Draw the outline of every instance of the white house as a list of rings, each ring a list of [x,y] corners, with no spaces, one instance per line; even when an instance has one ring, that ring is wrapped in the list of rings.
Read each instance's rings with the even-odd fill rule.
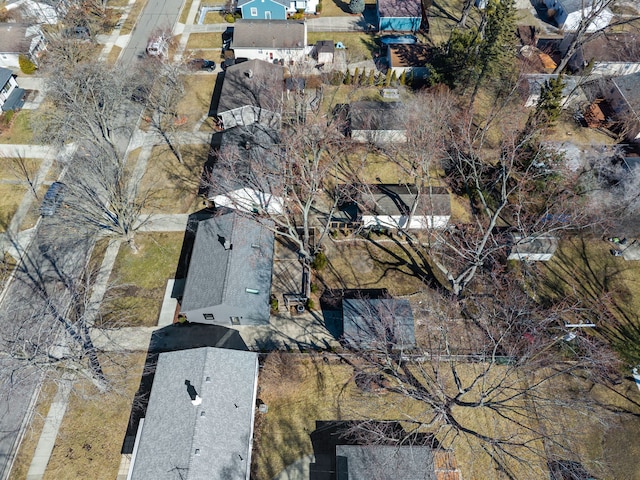
[[[18,87],[18,84],[11,70],[0,67],[0,113],[16,109],[22,107],[25,90]]]
[[[206,183],[208,200],[216,207],[226,207],[249,213],[266,212],[270,214],[279,214],[283,212],[284,205],[282,177],[277,174],[280,138],[278,131],[257,123],[247,126],[240,126],[229,129],[214,135],[212,143],[213,149],[213,164],[206,168],[209,179]]]
[[[446,227],[449,221],[451,213],[450,197],[446,189],[439,187],[423,187],[419,192],[415,185],[399,184],[376,184],[364,186],[358,204],[363,228],[424,229],[442,229]]]
[[[281,60],[285,63],[298,62],[304,60],[306,56],[307,34],[307,26],[305,21],[281,20],[250,20],[240,19],[235,24],[231,47],[234,51],[236,58],[243,58],[263,60],[272,63],[277,60]]]
[[[592,14],[592,11],[600,11],[590,24],[587,29],[588,32],[599,30],[607,26],[613,17],[613,13],[607,8],[600,8],[604,0],[543,0],[546,7],[548,16],[552,19],[560,29],[568,32],[575,31],[578,27],[582,19]]]
[[[276,127],[280,126],[284,86],[284,70],[282,66],[259,60],[253,60],[232,65],[226,70],[220,96],[216,110],[216,115],[225,129],[241,125],[249,125],[257,123],[270,127]]]
[[[45,0],[41,1],[29,0],[20,0],[7,4],[5,8],[9,11],[20,8],[22,16],[38,24],[47,24],[54,25],[58,23],[60,18],[64,16],[68,9],[67,2],[60,0]]]
[[[530,237],[513,236],[513,243],[507,260],[532,261],[549,261],[553,256],[558,246],[558,239],[552,236],[544,235]]]
[[[37,59],[45,48],[45,40],[40,27],[17,23],[0,23],[0,67],[19,69],[19,55],[25,55],[37,64]]]

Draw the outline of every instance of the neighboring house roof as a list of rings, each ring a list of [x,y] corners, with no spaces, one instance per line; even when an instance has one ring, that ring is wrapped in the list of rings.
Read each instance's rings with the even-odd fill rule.
[[[217,110],[218,114],[246,106],[253,106],[276,113],[281,110],[282,94],[284,86],[284,72],[282,66],[259,60],[251,60],[231,66],[226,70]]]
[[[405,105],[401,102],[360,101],[349,104],[349,119],[351,130],[366,130],[370,131],[391,130],[405,130],[404,121],[405,123]]]
[[[432,450],[428,446],[408,445],[404,446],[382,445],[336,445],[337,465],[337,478],[348,480],[370,479],[381,480],[395,480],[399,478],[406,480],[436,480]]]
[[[177,478],[188,480],[208,480],[213,478],[229,480],[249,479],[258,368],[257,354],[252,352],[208,347],[160,353],[137,450],[134,453],[131,480],[173,480]],[[191,403],[196,395],[202,400],[200,404]]]
[[[380,17],[392,17],[396,18],[405,17],[422,17],[422,9],[421,0],[378,0],[377,3],[378,12]]]
[[[260,20],[240,19],[235,23],[232,44],[232,48],[256,48],[279,49],[304,49],[306,45],[306,25],[304,21],[281,20]]]
[[[12,77],[14,73],[10,70],[6,68],[2,67],[0,67],[0,88],[4,87],[9,81]]]
[[[280,186],[282,178],[276,175],[266,176],[267,171],[275,174],[276,150],[280,142],[278,131],[258,123],[246,126],[237,126],[214,135],[212,142],[216,151],[216,158],[210,172],[215,186],[208,194],[214,194],[233,191],[245,187],[256,188],[265,193],[277,190],[276,186]]]
[[[224,304],[243,308],[245,317],[252,320],[268,322],[272,266],[274,246],[274,232],[261,223],[232,211],[199,222],[180,309],[187,312]]]
[[[411,208],[414,204],[418,190],[415,185],[391,184],[373,184],[365,187],[366,193],[362,195],[361,208],[366,208],[367,212],[376,215],[407,215],[411,212]],[[415,215],[424,215],[447,216],[451,214],[450,195],[444,187],[423,187],[419,200],[419,208]]]
[[[355,299],[345,299],[343,301],[343,334],[345,341],[357,348],[364,349],[372,348],[386,350],[390,343],[394,348],[408,348],[415,345],[414,318],[409,301],[404,299],[382,298],[373,299],[369,298]],[[367,478],[365,477],[353,477],[357,478]]]
[[[237,3],[237,7],[239,8],[243,6],[261,0],[238,0]],[[287,8],[289,7],[289,1],[287,0],[270,0],[273,2],[283,6]]]
[[[41,37],[41,32],[39,27],[26,24],[12,23],[0,23],[0,38],[2,38],[2,42],[0,42],[0,52],[6,53],[29,54],[31,50],[33,39],[36,36]]]
[[[558,0],[558,3],[560,3],[567,14],[580,11],[586,6],[590,6],[590,2],[585,2],[585,0]]]
[[[634,74],[612,78],[611,81],[616,87],[625,100],[632,114],[637,118],[640,118],[640,73],[636,73]]]
[[[429,62],[432,48],[426,45],[416,44],[395,44],[389,46],[390,67],[425,67],[425,64]]]
[[[640,35],[631,33],[617,33],[597,36],[591,40],[582,45],[580,52],[583,59],[588,62],[592,59],[598,62],[611,62],[634,63],[640,62]]]

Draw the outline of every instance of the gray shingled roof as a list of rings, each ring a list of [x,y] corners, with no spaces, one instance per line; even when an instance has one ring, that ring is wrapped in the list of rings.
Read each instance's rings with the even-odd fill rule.
[[[132,480],[207,480],[214,479],[237,480],[249,478],[249,471],[255,402],[255,390],[258,372],[257,353],[205,347],[160,354],[137,451],[134,460]],[[203,402],[197,406],[193,405],[186,381],[188,381]]]
[[[352,102],[349,106],[349,113],[350,127],[352,131],[357,130],[405,130],[405,105],[401,102],[358,101],[360,102]]]
[[[244,307],[245,315],[248,319],[268,321],[272,266],[274,246],[274,232],[255,220],[232,211],[199,222],[180,309],[185,312],[222,304]],[[227,249],[224,245],[226,241],[230,242],[232,248]],[[250,293],[245,289],[256,289],[259,293]]]
[[[246,106],[254,106],[277,113],[281,111],[282,95],[284,87],[284,70],[282,66],[259,60],[251,60],[231,66],[226,70],[217,110],[218,114]]]
[[[28,54],[31,43],[31,38],[35,35],[31,33],[35,28],[30,29],[30,25],[26,24],[12,23],[0,23],[0,48],[0,52],[11,53],[19,53]]]
[[[6,68],[0,67],[0,88],[4,87],[9,80],[12,76],[12,71]]]
[[[524,238],[517,236],[514,237],[514,244],[511,251],[512,254],[528,255],[533,254],[553,254],[556,250],[558,246],[558,240],[556,237],[545,235],[540,235],[536,236],[532,236]]]
[[[411,445],[403,446],[369,445],[336,445],[337,467],[337,480],[396,480],[400,478],[404,480],[435,480],[434,465],[431,449],[426,446]]]
[[[375,348],[385,350],[390,342],[394,348],[409,348],[415,345],[414,319],[409,301],[402,299],[383,298],[375,299],[365,298],[361,299],[343,299],[343,335],[345,340],[355,348]]]
[[[586,0],[560,0],[559,2],[567,14],[575,12],[581,11],[583,7],[588,7],[592,4],[589,0],[585,1]]]
[[[278,175],[265,176],[265,171],[271,171],[275,173],[276,151],[280,142],[279,132],[262,124],[257,123],[246,126],[237,126],[214,135],[213,144],[221,158],[216,160],[211,171],[211,175],[214,180],[215,186],[209,192],[210,196],[234,191],[243,188],[249,187],[265,193],[272,193],[281,183],[282,177]],[[263,165],[258,170],[255,165]]]
[[[364,195],[363,203],[371,203],[370,208],[371,213],[377,215],[408,215],[410,212],[417,193],[417,188],[413,185],[391,184],[376,184],[365,187],[372,195]],[[451,211],[450,196],[446,189],[442,187],[423,187],[418,206],[417,215],[428,215],[443,216],[450,215]]]
[[[232,48],[267,48],[292,49],[305,47],[305,30],[306,26],[304,21],[281,20],[254,20],[242,19],[235,22],[232,44]]]
[[[392,17],[396,18],[409,17],[422,17],[421,0],[377,0],[377,5],[380,17]]]

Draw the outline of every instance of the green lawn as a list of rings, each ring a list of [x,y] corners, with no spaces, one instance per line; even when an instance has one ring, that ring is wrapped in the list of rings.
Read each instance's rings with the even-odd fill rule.
[[[157,232],[149,233],[145,232],[136,234],[136,242],[139,248],[139,252],[135,253],[125,244],[121,244],[111,277],[111,281],[121,286],[115,292],[115,298],[103,306],[103,318],[106,323],[115,322],[120,323],[124,322],[132,326],[156,326],[168,278],[174,278],[182,246],[183,232]]]

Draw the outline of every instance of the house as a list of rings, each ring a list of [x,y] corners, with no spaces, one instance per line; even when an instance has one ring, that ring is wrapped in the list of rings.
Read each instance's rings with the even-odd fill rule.
[[[24,103],[25,90],[18,87],[17,81],[11,70],[0,67],[0,113],[21,108]]]
[[[282,66],[259,60],[251,60],[228,67],[225,73],[218,104],[216,114],[223,128],[230,128],[240,125],[249,125],[257,123],[277,129],[280,125],[284,86],[284,74]]]
[[[426,45],[420,44],[390,44],[387,49],[387,65],[395,72],[398,77],[403,73],[415,79],[426,79],[429,73],[428,69],[425,65],[431,60],[431,48]]]
[[[68,2],[65,0],[43,0],[39,1],[31,0],[19,0],[6,5],[6,9],[10,11],[14,9],[20,9],[22,17],[37,24],[44,24],[55,25],[68,12]]]
[[[145,417],[140,421],[132,455],[128,480],[145,480],[204,479],[249,480],[250,471],[258,374],[258,355],[252,352],[208,347],[160,353],[158,360]]]
[[[241,11],[243,19],[260,20],[287,20],[287,9],[289,5],[289,0],[238,0],[237,6]]]
[[[580,72],[591,63],[590,76],[621,76],[640,72],[640,35],[633,33],[608,33],[589,40],[581,46],[569,61],[568,66],[573,72]],[[564,56],[573,38],[573,33],[564,37],[558,47],[560,54]]]
[[[640,142],[640,72],[634,74],[611,78],[602,87],[602,94],[607,101],[614,117],[620,124],[628,141]]]
[[[271,279],[274,247],[274,232],[266,224],[231,210],[224,210],[217,215],[198,224],[180,309],[182,315],[190,322],[228,326],[241,325],[263,325],[269,323]]]
[[[558,78],[558,74],[526,74],[522,76],[524,95],[526,98],[525,103],[525,107],[534,107],[538,104],[543,86],[550,80]],[[563,84],[561,106],[565,109],[571,105],[587,100],[579,85],[582,78],[568,75],[562,78]]]
[[[304,60],[306,54],[307,36],[307,26],[305,21],[281,20],[252,20],[240,19],[235,24],[231,47],[234,51],[236,58],[258,59],[270,62],[281,60],[287,64]]]
[[[335,48],[333,40],[324,40],[316,42],[314,50],[313,55],[319,64],[329,64],[333,63],[334,59]]]
[[[416,342],[415,338],[414,319],[411,307],[408,300],[404,299],[382,298],[344,298],[342,303],[343,323],[343,339],[346,345],[356,349],[377,350],[387,351],[390,347],[394,349],[405,349],[414,347]]]
[[[344,185],[337,187],[343,192],[353,192],[346,196],[340,193],[345,198],[340,204],[340,214],[333,219],[347,218],[350,223],[356,222],[364,228],[421,229],[431,228],[440,229],[447,227],[451,213],[450,196],[444,187],[423,187],[419,190],[415,185],[401,184],[373,184],[355,186],[355,193]]]
[[[422,4],[421,0],[377,0],[376,7],[378,22],[378,32],[389,31],[410,31],[414,32],[419,30],[422,22]]]
[[[206,172],[206,183],[208,200],[216,207],[226,207],[254,213],[265,211],[271,214],[283,213],[284,199],[273,194],[282,191],[282,177],[275,174],[280,137],[278,131],[257,123],[247,126],[238,126],[213,135],[214,163]]]
[[[2,40],[0,43],[0,67],[12,68],[16,69],[20,67],[19,62],[19,56],[24,55],[37,64],[37,59],[45,48],[45,39],[40,27],[17,23],[0,23],[0,37]]]
[[[587,28],[587,32],[593,32],[605,28],[613,17],[613,13],[607,8],[600,9],[599,4],[601,0],[542,0],[543,5],[547,8],[547,16],[561,29],[568,32],[577,30],[583,17],[591,15],[595,5],[595,11],[600,10],[598,14]]]
[[[544,235],[526,237],[516,236],[513,237],[513,243],[507,260],[534,261],[549,261],[553,256],[558,246],[558,240],[556,237]]]
[[[308,14],[315,14],[320,0],[238,0],[237,7],[241,10],[242,18],[253,20],[286,20],[288,14],[292,14],[301,11]]]
[[[406,142],[405,111],[405,105],[401,102],[358,101],[349,104],[348,113],[348,121],[352,139],[359,142],[380,143],[399,143]]]

